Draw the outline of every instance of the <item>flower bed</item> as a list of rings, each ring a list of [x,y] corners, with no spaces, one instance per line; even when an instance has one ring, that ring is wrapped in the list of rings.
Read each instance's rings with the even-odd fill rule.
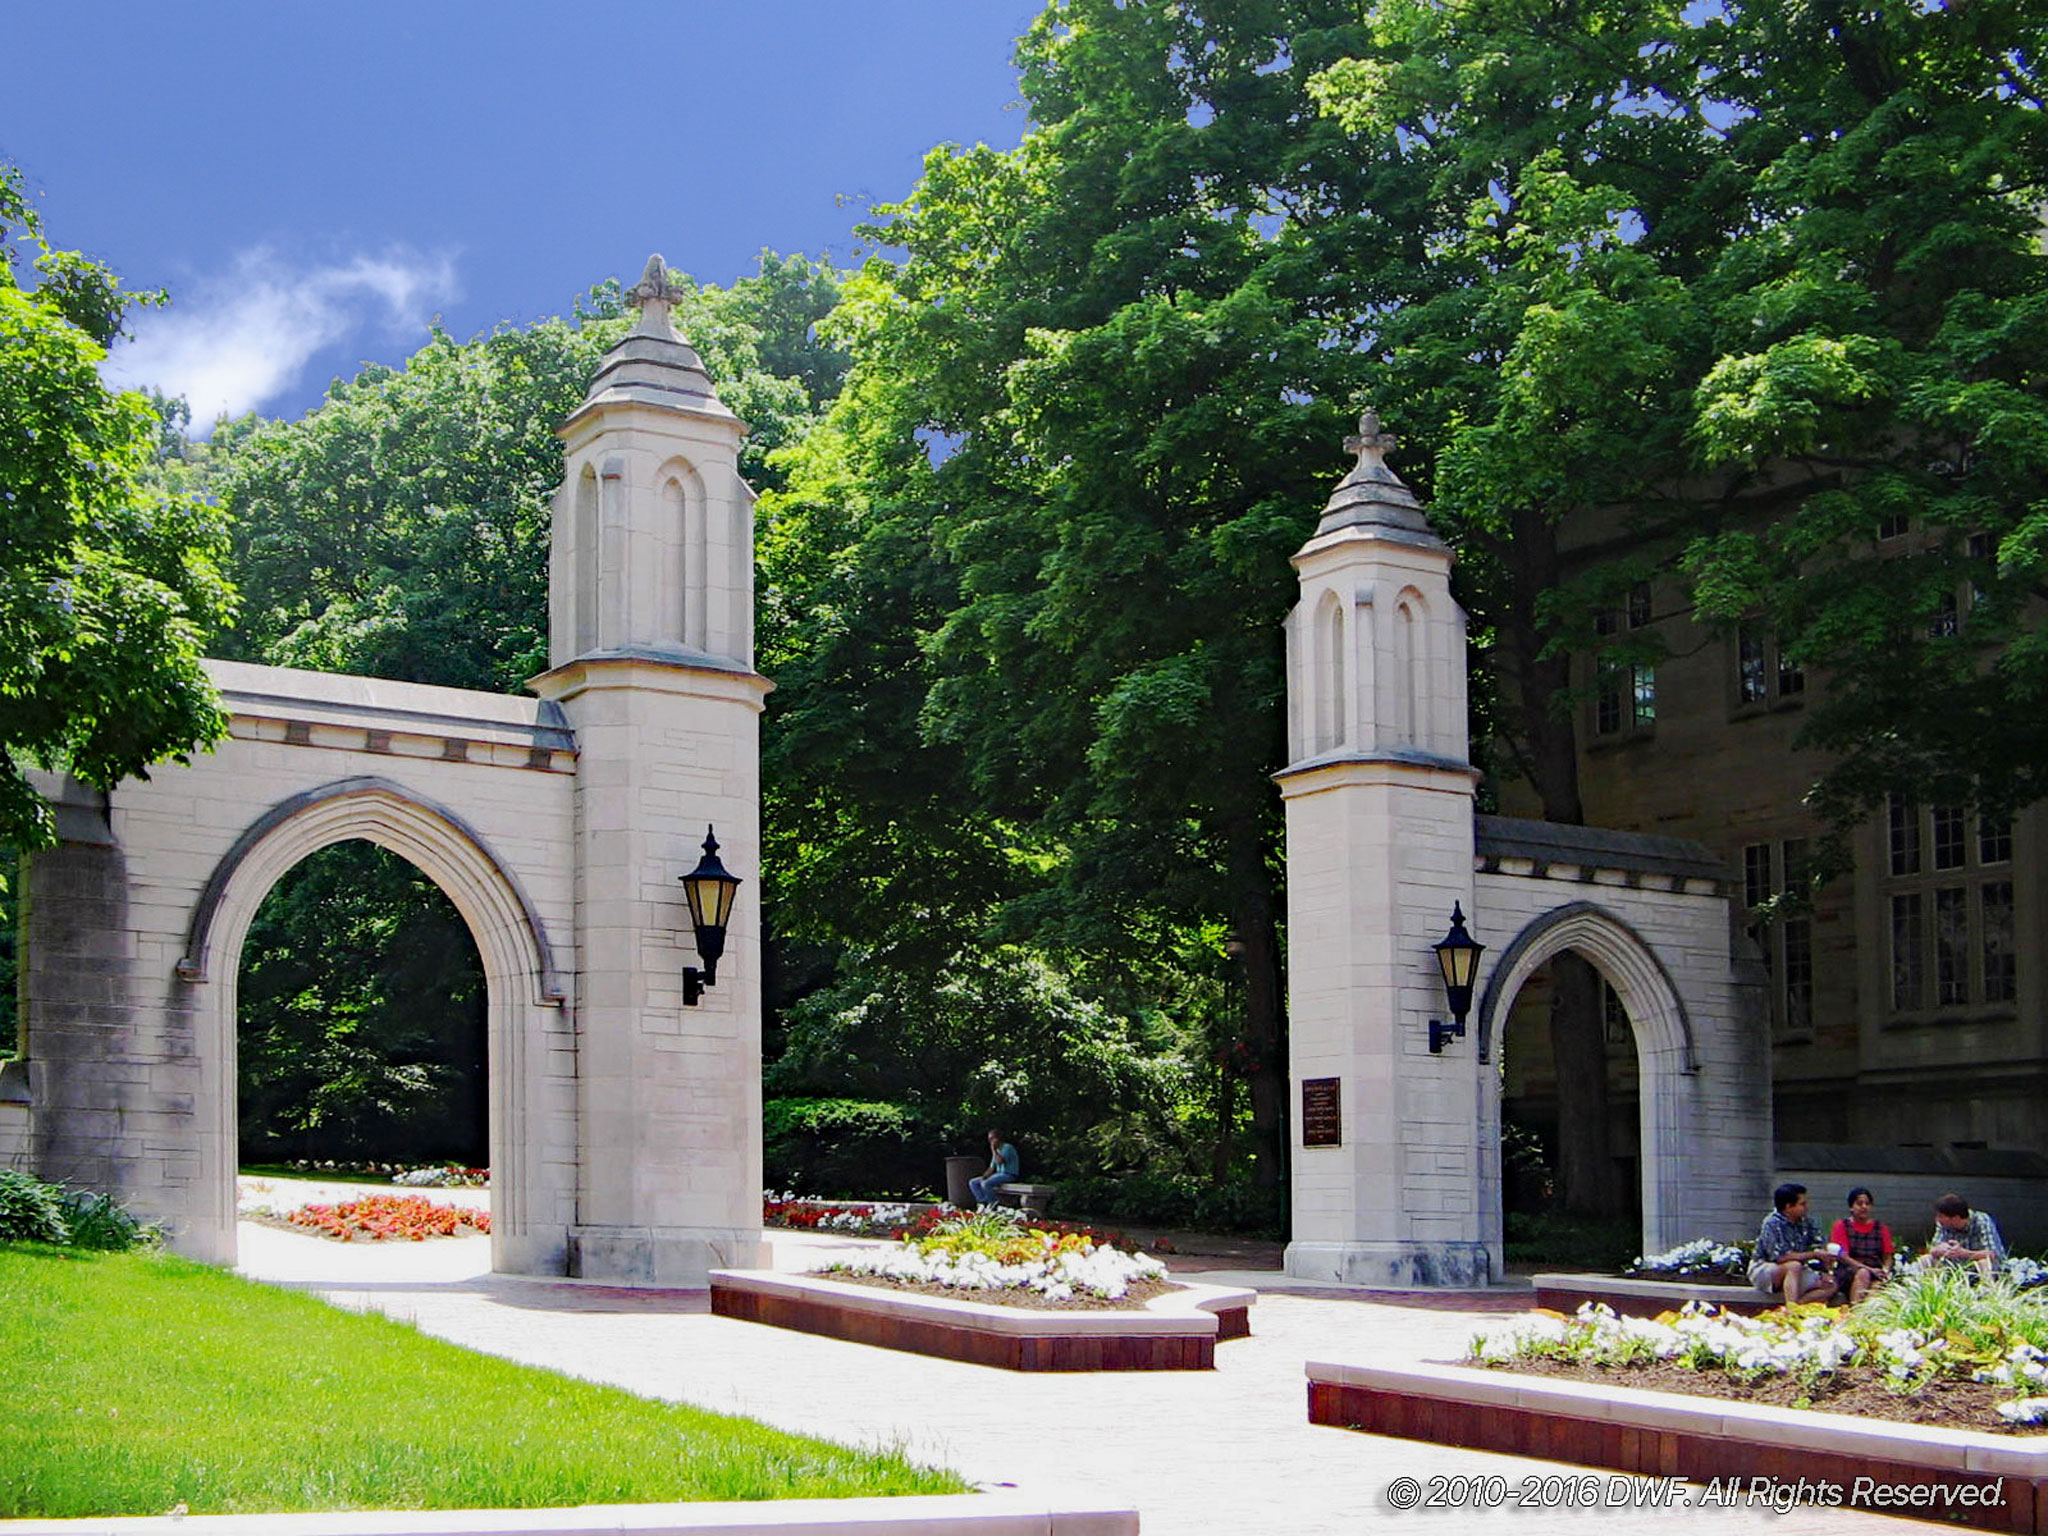
[[[794,1230],[812,1230],[855,1236],[896,1239],[929,1237],[945,1223],[967,1214],[948,1204],[931,1205],[890,1202],[834,1202],[805,1199],[790,1193],[766,1192],[763,1198],[763,1224],[767,1227]],[[1089,1225],[1038,1218],[1032,1222],[1033,1228],[1061,1235],[1079,1235],[1099,1244],[1124,1246],[1123,1234]]]
[[[482,1235],[491,1232],[490,1213],[433,1202],[421,1196],[374,1195],[335,1204],[310,1204],[297,1208],[281,1219],[286,1223],[338,1241],[422,1241],[430,1237],[461,1236],[464,1227]]]
[[[1020,1371],[1181,1370],[1213,1368],[1217,1342],[1249,1335],[1248,1314],[1254,1292],[1202,1286],[1176,1286],[1140,1308],[1037,1309],[985,1300],[989,1293],[959,1292],[943,1296],[847,1283],[827,1275],[795,1275],[766,1271],[712,1271],[710,1309],[717,1316],[817,1334],[851,1342]]]
[[[1165,1267],[1147,1255],[1127,1253],[1085,1231],[1055,1230],[1063,1224],[1024,1225],[1013,1212],[992,1209],[969,1215],[947,1212],[924,1235],[909,1234],[895,1248],[841,1261],[814,1275],[792,1276],[764,1272],[714,1271],[710,1279],[714,1314],[871,1344],[1018,1370],[1211,1369],[1217,1340],[1247,1335],[1251,1292],[1165,1285]]]
[[[1057,1304],[1085,1297],[1103,1301],[1123,1300],[1133,1284],[1165,1280],[1166,1266],[1146,1255],[1127,1253],[1082,1233],[1058,1232],[1039,1226],[1025,1227],[992,1211],[972,1217],[954,1217],[926,1237],[907,1236],[898,1247],[864,1258],[838,1261],[821,1271],[898,1282],[907,1287],[976,1292],[998,1301],[1011,1291]]]
[[[1702,1238],[1678,1246],[1663,1253],[1637,1257],[1624,1272],[1630,1278],[1686,1281],[1698,1284],[1747,1284],[1748,1269],[1754,1243],[1733,1244]]]
[[[491,1181],[488,1169],[466,1167],[456,1164],[446,1164],[403,1169],[392,1176],[392,1184],[406,1187],[473,1188],[487,1187]]]
[[[1502,1331],[1474,1338],[1470,1358],[1479,1365],[1528,1368],[1604,1380],[1629,1371],[1659,1389],[1774,1401],[1793,1407],[1830,1406],[1868,1416],[2029,1433],[2048,1419],[2048,1303],[2001,1280],[1979,1284],[1972,1273],[1953,1269],[1908,1275],[1844,1313],[1803,1305],[1749,1318],[1698,1304],[1654,1318],[1622,1317],[1606,1306],[1587,1304],[1572,1317],[1540,1312]]]

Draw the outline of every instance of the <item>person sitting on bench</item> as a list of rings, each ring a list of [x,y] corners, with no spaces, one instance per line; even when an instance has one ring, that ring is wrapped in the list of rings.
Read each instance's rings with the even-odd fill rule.
[[[978,1207],[997,1203],[997,1190],[1019,1178],[1021,1167],[1020,1158],[1014,1146],[1003,1140],[999,1131],[991,1128],[987,1133],[991,1156],[990,1164],[983,1176],[969,1179],[969,1192]]]
[[[2007,1259],[2005,1244],[1995,1222],[1988,1212],[1972,1209],[1968,1201],[1958,1194],[1949,1193],[1934,1203],[1936,1229],[1930,1241],[1928,1258],[1942,1264],[1971,1264],[1987,1279]]]
[[[1751,1283],[1763,1294],[1781,1294],[1785,1305],[1827,1301],[1837,1293],[1833,1271],[1840,1254],[1828,1250],[1809,1216],[1806,1187],[1796,1183],[1784,1183],[1773,1192],[1774,1210],[1763,1219],[1750,1272]]]

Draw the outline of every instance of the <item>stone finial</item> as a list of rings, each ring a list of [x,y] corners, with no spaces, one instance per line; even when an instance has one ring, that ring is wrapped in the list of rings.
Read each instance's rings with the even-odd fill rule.
[[[1357,434],[1344,439],[1343,447],[1357,456],[1359,469],[1386,468],[1385,457],[1398,449],[1398,440],[1393,434],[1386,432],[1376,411],[1366,408],[1359,417]]]
[[[671,306],[685,296],[688,290],[672,281],[662,255],[650,255],[639,281],[624,293],[625,301],[639,308],[640,318],[634,333],[680,340],[669,316]]]
[[[1377,527],[1429,534],[1428,524],[1413,494],[1385,462],[1386,455],[1398,448],[1398,440],[1385,429],[1376,411],[1365,409],[1359,417],[1357,434],[1345,438],[1343,447],[1356,455],[1356,463],[1331,494],[1318,526],[1318,533],[1327,533],[1341,527]]]

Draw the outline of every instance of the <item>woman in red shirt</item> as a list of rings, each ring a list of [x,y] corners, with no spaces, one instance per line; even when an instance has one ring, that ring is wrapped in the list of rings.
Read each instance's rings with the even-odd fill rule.
[[[1892,1234],[1888,1226],[1873,1219],[1874,1197],[1868,1188],[1856,1187],[1848,1195],[1849,1216],[1835,1223],[1829,1238],[1842,1252],[1841,1278],[1846,1281],[1851,1304],[1860,1301],[1872,1287],[1888,1278],[1895,1252]]]

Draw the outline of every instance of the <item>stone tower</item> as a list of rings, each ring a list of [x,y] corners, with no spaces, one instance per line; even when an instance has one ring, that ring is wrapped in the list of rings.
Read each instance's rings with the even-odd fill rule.
[[[669,309],[681,295],[657,255],[626,297],[640,309],[636,328],[604,357],[583,403],[563,424],[567,476],[554,501],[550,579],[550,668],[529,686],[563,709],[576,736],[575,1018],[581,1147],[560,1150],[581,1165],[568,1257],[572,1274],[623,1282],[702,1285],[708,1267],[761,1263],[758,718],[770,684],[753,670],[753,498],[736,465],[746,428],[720,400],[695,350],[674,330]],[[684,966],[700,964],[679,878],[694,866],[708,827],[714,827],[726,866],[744,879],[715,983],[695,1006],[684,1006]]]
[[[1475,773],[1468,752],[1465,618],[1449,592],[1451,553],[1384,458],[1395,444],[1369,411],[1346,446],[1358,460],[1331,496],[1314,534],[1294,558],[1302,595],[1287,624],[1290,765],[1278,776],[1286,804],[1291,1066],[1296,1107],[1292,1178],[1293,1232],[1285,1267],[1295,1276],[1376,1285],[1483,1285],[1491,1266],[1478,1193],[1496,1104],[1469,1038],[1432,1055],[1428,1019],[1447,1015],[1431,946],[1447,932],[1455,903],[1473,910]]]

